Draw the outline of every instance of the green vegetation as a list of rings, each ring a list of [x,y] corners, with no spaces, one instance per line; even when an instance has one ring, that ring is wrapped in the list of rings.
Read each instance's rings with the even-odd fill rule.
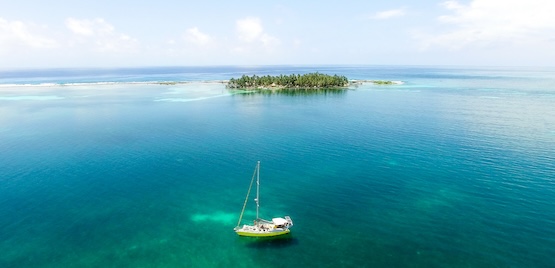
[[[244,75],[238,79],[231,78],[226,87],[233,89],[257,89],[268,88],[291,89],[313,89],[334,88],[347,87],[349,83],[348,79],[344,76],[320,74],[321,73],[310,73],[302,75],[298,74],[272,76],[268,75],[264,76],[259,76],[255,75],[251,76]]]
[[[375,80],[371,82],[377,85],[390,85],[395,84],[391,81],[377,80]]]

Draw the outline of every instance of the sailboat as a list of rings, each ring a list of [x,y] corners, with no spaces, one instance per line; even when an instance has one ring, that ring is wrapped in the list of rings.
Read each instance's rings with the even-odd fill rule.
[[[274,218],[271,220],[266,220],[259,217],[260,187],[260,161],[258,161],[256,166],[244,204],[237,225],[234,229],[239,236],[258,237],[268,237],[284,235],[290,233],[289,228],[293,226],[293,222],[289,216],[285,216],[282,218]],[[254,200],[256,204],[256,218],[253,223],[253,225],[248,225],[246,224],[241,227],[240,226],[243,216],[255,178],[256,176],[256,197]]]

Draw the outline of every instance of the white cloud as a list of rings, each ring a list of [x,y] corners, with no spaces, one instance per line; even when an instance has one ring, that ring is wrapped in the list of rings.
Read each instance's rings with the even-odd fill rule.
[[[72,18],[68,18],[65,23],[68,28],[74,33],[81,35],[90,36],[94,35],[93,26],[91,21],[84,20],[79,20]]]
[[[263,32],[263,28],[261,22],[259,18],[248,17],[248,18],[238,20],[236,23],[236,29],[238,33],[240,40],[247,42],[253,42],[257,40],[261,36]]]
[[[268,51],[272,50],[280,44],[280,40],[276,37],[264,32],[261,20],[259,18],[252,17],[236,20],[236,30],[238,35],[238,39],[244,43],[240,46],[233,49],[238,52],[244,52],[252,50],[257,48],[257,46],[261,46],[263,48]]]
[[[125,34],[118,33],[113,26],[100,17],[92,20],[82,19],[68,18],[65,22],[66,27],[76,36],[75,42],[81,45],[90,46],[93,50],[101,52],[135,52],[138,47],[138,41],[135,39]]]
[[[279,44],[280,44],[280,40],[277,38],[267,34],[265,33],[261,35],[260,40],[265,48],[272,48]]]
[[[436,45],[445,46],[455,50],[470,45],[488,46],[501,43],[506,44],[533,44],[549,42],[549,38],[555,35],[555,17],[552,13],[555,8],[555,1],[549,0],[473,0],[467,5],[461,4],[457,1],[447,1],[442,4],[446,9],[452,12],[452,14],[441,16],[437,19],[444,24],[455,26],[451,31],[427,37],[427,46]]]
[[[48,32],[48,29],[44,26],[39,26],[32,23],[27,23],[19,21],[10,21],[0,18],[0,52],[5,51],[11,51],[21,49],[21,46],[34,49],[42,49],[55,48],[59,46],[58,42],[52,38],[44,36],[43,32]]]
[[[201,46],[206,45],[212,42],[212,38],[207,34],[201,32],[197,27],[193,27],[186,30],[185,38],[188,42]]]
[[[378,12],[371,16],[369,17],[372,19],[376,19],[380,20],[387,19],[404,16],[406,13],[404,9],[402,8],[400,9],[395,9]]]

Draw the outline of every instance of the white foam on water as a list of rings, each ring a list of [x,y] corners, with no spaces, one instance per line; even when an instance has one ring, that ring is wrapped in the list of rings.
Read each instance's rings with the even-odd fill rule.
[[[93,86],[112,85],[160,85],[164,86],[171,85],[175,85],[200,84],[226,84],[228,81],[220,80],[214,80],[212,81],[131,81],[119,82],[115,81],[87,82],[81,82],[59,83],[39,83],[35,84],[31,83],[0,83],[0,88],[15,87],[45,87],[68,86],[88,86],[95,85]]]

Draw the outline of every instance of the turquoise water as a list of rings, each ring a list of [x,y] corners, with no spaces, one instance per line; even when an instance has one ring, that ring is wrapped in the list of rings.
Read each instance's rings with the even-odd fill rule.
[[[0,72],[0,225],[0,267],[450,267],[555,267],[555,69],[508,68],[354,67],[273,67],[154,68],[103,70],[41,70]],[[304,73],[314,71],[344,75],[353,79],[403,80],[404,85],[382,86],[363,85],[346,91],[311,94],[232,94],[220,83],[202,83],[250,74]],[[290,236],[275,240],[242,238],[233,233],[257,159],[261,161],[261,217],[290,215],[295,223]],[[147,81],[192,81],[186,84],[162,85]],[[254,207],[250,206],[245,216],[245,224],[254,218]]]

